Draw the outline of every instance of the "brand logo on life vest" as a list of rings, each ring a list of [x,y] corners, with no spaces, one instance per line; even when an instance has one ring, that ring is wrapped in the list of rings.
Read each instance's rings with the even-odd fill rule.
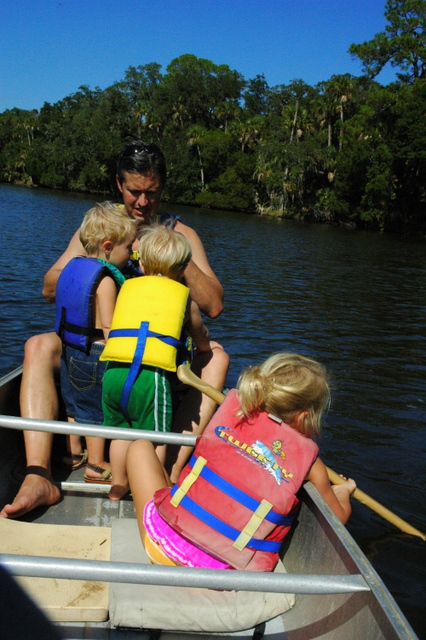
[[[272,444],[272,450],[274,454],[278,455],[284,460],[286,459],[286,455],[284,451],[282,449],[282,442],[279,440],[274,440]]]
[[[282,459],[285,459],[285,453],[281,451],[282,447],[282,442],[277,440],[273,441],[272,451],[259,440],[250,445],[241,441],[235,437],[233,430],[223,426],[218,426],[215,430],[216,435],[222,439],[226,443],[231,445],[237,449],[239,453],[251,461],[259,464],[272,475],[279,485],[283,481],[288,482],[294,475],[289,472],[276,461],[272,452],[280,455]]]

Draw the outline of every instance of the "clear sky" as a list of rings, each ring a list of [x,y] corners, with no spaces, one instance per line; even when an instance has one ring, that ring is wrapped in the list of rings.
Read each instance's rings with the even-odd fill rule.
[[[349,45],[369,40],[386,26],[384,14],[385,0],[0,0],[0,112],[15,107],[26,109],[40,109],[45,102],[54,103],[75,92],[82,85],[103,89],[123,79],[127,67],[157,62],[165,73],[168,64],[175,58],[187,53],[208,59],[217,64],[225,64],[242,74],[246,80],[263,73],[270,86],[289,83],[295,79],[302,79],[311,86],[336,74],[361,75],[361,65],[348,54]],[[389,69],[376,78],[385,85],[394,79],[394,70]]]

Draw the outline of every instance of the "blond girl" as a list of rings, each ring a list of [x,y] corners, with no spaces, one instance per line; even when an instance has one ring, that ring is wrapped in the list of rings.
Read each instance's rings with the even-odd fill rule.
[[[152,455],[152,445],[148,442],[136,442],[130,448],[127,461],[129,478],[142,540],[152,561],[161,564],[271,571],[275,566],[282,541],[290,529],[297,509],[297,494],[304,480],[310,480],[344,524],[351,513],[350,498],[357,485],[350,479],[340,486],[330,486],[325,466],[318,457],[318,447],[313,438],[319,434],[322,413],[330,404],[326,370],[315,361],[297,354],[279,353],[267,359],[262,365],[247,368],[240,377],[236,390],[230,391],[197,443],[193,456],[180,475],[178,482],[170,489],[164,469]]]

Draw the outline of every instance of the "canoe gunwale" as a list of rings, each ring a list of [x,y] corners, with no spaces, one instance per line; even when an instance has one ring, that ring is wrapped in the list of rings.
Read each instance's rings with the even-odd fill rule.
[[[131,441],[138,440],[148,440],[157,443],[163,443],[181,445],[194,446],[196,441],[196,436],[189,434],[165,433],[144,431],[140,431],[133,429],[118,428],[84,424],[76,425],[78,424],[63,421],[41,420],[11,416],[4,414],[0,414],[0,427],[20,431],[28,430],[33,431],[46,432],[61,435],[74,435],[100,437],[111,439],[118,439]]]
[[[266,572],[253,573],[248,571],[226,572],[219,570],[149,565],[138,565],[129,563],[93,560],[79,560],[66,558],[9,554],[0,554],[0,561],[13,575],[18,576],[81,580],[88,580],[96,582],[111,582],[131,584],[142,584],[194,588],[282,593],[325,594],[348,593],[371,591],[361,574],[351,575],[324,575],[278,574]]]
[[[310,512],[314,512],[323,530],[343,562],[348,573],[352,575],[359,574],[363,576],[370,589],[370,594],[358,595],[366,598],[376,615],[380,616],[380,611],[384,614],[395,637],[413,640],[419,640],[389,591],[382,580],[346,528],[340,521],[313,485],[308,481],[303,487],[303,501]],[[291,571],[291,562],[286,555],[286,570]]]

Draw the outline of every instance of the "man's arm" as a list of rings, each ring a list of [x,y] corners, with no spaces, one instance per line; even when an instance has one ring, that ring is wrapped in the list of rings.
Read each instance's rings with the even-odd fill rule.
[[[192,258],[184,272],[185,283],[191,289],[191,297],[198,305],[201,311],[211,318],[217,317],[223,311],[223,288],[209,264],[203,245],[198,235],[194,230],[178,221],[176,225],[175,230],[186,237],[190,243],[192,251]]]
[[[68,262],[74,257],[78,255],[87,255],[79,239],[79,230],[77,230],[73,236],[66,250],[52,267],[47,272],[44,277],[44,284],[42,294],[48,303],[52,303],[55,302],[56,288],[57,281],[61,272]]]
[[[190,308],[190,315],[186,324],[189,332],[198,350],[204,352],[211,351],[209,336],[209,332],[207,328],[204,324],[197,304],[191,299]]]

